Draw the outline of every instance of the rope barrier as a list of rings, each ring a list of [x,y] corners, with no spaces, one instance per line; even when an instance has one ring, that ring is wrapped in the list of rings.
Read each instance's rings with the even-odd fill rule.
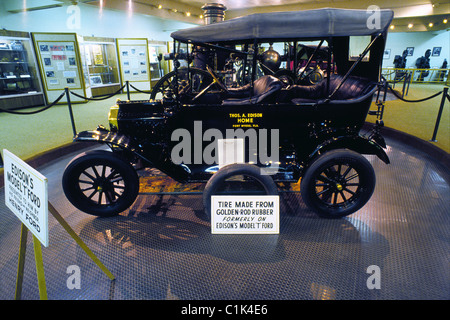
[[[390,80],[387,82],[391,83],[396,84],[405,80],[406,80],[406,78],[408,74],[406,74],[402,75],[399,79],[398,77],[396,81],[395,77],[394,80]]]
[[[151,91],[147,92],[148,91],[143,91],[139,89],[138,89],[131,84],[128,85],[137,91],[141,93],[147,94],[151,94]]]
[[[90,98],[82,96],[74,92],[70,91],[71,94],[79,98],[84,99],[91,101],[100,101],[108,99],[116,95],[122,91],[126,85],[123,86],[115,92],[111,94],[105,96],[101,98]]]
[[[16,111],[0,108],[0,112],[2,112],[19,115],[27,115],[36,114],[47,110],[55,105],[62,99],[65,94],[65,92],[63,92],[55,101],[41,109],[33,111],[25,112]],[[94,101],[99,101],[108,99],[116,95],[122,91],[125,87],[127,85],[124,85],[114,93],[107,95],[101,98],[91,98],[85,97],[69,90],[70,93],[79,98]]]
[[[19,115],[27,115],[36,114],[47,110],[52,107],[56,104],[62,99],[65,94],[65,92],[63,92],[56,100],[47,106],[43,107],[42,109],[28,112],[22,112],[4,109],[0,107],[0,111],[2,112]],[[94,101],[99,101],[108,99],[116,95],[122,91],[125,86],[125,85],[113,93],[100,98],[91,98],[85,97],[74,92],[70,91],[69,92],[75,96],[80,98],[83,99]]]
[[[384,74],[382,75],[384,76],[388,76],[393,74],[397,72],[396,71],[392,71],[392,72]]]
[[[62,99],[62,98],[65,94],[65,92],[63,92],[54,102],[43,108],[42,109],[28,112],[21,112],[10,110],[8,110],[0,108],[0,111],[12,114],[21,115],[27,115],[36,114],[44,111],[52,107]]]
[[[405,102],[414,103],[421,102],[434,98],[443,93],[443,91],[441,91],[429,97],[417,100],[409,100],[405,99],[398,95],[399,94],[395,91],[393,89],[391,86],[388,86],[389,90],[399,99]]]

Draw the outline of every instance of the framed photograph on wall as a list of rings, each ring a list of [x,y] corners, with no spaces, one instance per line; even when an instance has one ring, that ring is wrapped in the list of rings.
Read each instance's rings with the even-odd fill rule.
[[[440,56],[441,51],[442,47],[433,47],[432,54],[432,56]]]
[[[408,47],[406,48],[407,54],[407,56],[412,56],[414,53],[414,47]]]

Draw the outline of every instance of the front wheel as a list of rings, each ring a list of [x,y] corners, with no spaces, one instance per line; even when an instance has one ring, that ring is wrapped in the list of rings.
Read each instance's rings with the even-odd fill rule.
[[[136,172],[132,166],[118,155],[112,152],[102,151],[100,150],[83,153],[72,160],[67,166],[63,175],[62,186],[67,199],[78,209],[89,214],[105,217],[115,215],[127,209],[135,200],[139,191],[139,179]]]
[[[339,218],[354,213],[365,205],[372,196],[375,186],[376,179],[373,168],[369,161],[360,154],[350,150],[342,149],[328,152],[319,157],[307,170],[301,181],[301,195],[306,205],[320,216],[326,218]]]

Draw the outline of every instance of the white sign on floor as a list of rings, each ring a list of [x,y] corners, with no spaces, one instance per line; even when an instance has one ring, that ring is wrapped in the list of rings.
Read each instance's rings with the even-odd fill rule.
[[[47,178],[45,177],[9,151],[5,149],[3,151],[4,167],[5,204],[9,208],[46,248],[48,245],[48,201]]]
[[[211,196],[211,232],[214,234],[279,234],[279,196],[264,195],[266,196]]]

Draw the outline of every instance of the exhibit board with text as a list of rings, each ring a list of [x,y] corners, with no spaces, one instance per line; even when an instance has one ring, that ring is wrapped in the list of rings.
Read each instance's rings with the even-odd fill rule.
[[[134,86],[136,89],[144,91],[150,91],[149,53],[148,50],[148,40],[144,38],[138,39],[116,39],[119,61],[122,85],[123,85],[128,81],[130,85]],[[130,87],[130,91],[137,91],[131,87]]]
[[[79,49],[77,35],[73,33],[32,33],[32,36],[38,61],[47,102],[51,103],[57,99],[66,88],[84,97],[88,97],[86,92],[86,88],[82,70],[82,66]],[[71,102],[83,102],[87,100],[71,95]],[[65,99],[60,102],[65,103]]]

